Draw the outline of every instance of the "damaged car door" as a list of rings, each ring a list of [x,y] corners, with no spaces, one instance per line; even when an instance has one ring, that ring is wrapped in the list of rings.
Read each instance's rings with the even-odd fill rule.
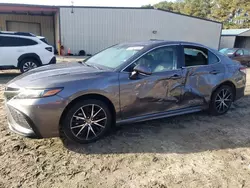
[[[208,104],[213,90],[216,86],[224,80],[225,73],[225,69],[224,65],[220,61],[220,60],[214,53],[207,49],[199,46],[186,46],[182,46],[183,58],[183,75],[185,78],[184,84],[185,84],[183,93],[182,98],[182,105],[186,107],[201,106]]]
[[[125,70],[121,72],[119,77],[120,83],[120,103],[122,119],[127,119],[144,116],[144,115],[155,114],[168,111],[173,110],[180,108],[179,104],[182,91],[183,82],[182,71],[179,64],[180,50],[181,50],[180,45],[174,45],[168,46],[158,47],[143,55],[136,60],[131,64]],[[148,70],[151,70],[151,74],[149,75],[139,73],[134,71],[134,67],[139,65],[144,67]],[[131,78],[131,74],[136,74],[136,77]]]

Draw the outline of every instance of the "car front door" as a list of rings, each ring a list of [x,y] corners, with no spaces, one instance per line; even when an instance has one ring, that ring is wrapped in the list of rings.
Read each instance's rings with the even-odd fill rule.
[[[119,77],[120,83],[120,103],[122,119],[126,119],[138,117],[151,114],[155,114],[172,110],[178,109],[182,90],[183,80],[182,75],[182,71],[180,68],[180,55],[178,55],[180,52],[180,46],[166,46],[164,47],[160,47],[153,50],[144,55],[137,60],[120,73]],[[138,74],[136,78],[131,79],[130,76],[133,69],[136,65],[140,65],[147,66],[152,71],[151,75]]]
[[[236,61],[238,57],[239,58],[238,62],[239,60],[243,66],[244,65],[250,67],[250,53],[248,49],[242,49],[243,51],[243,55],[240,55],[236,57]]]
[[[183,76],[185,77],[185,81],[184,90],[181,99],[181,106],[186,107],[202,106],[209,102],[212,93],[214,88],[220,83],[224,80],[225,73],[224,75],[225,70],[224,66],[219,59],[214,53],[207,49],[202,47],[196,46],[188,46],[183,45],[182,51],[184,55],[183,60],[184,58],[183,65]]]
[[[15,36],[0,36],[0,46],[1,50],[0,51],[1,55],[0,60],[0,65],[3,66],[14,66],[16,67],[18,63],[18,58],[21,57],[19,56],[25,52],[23,45],[21,45],[19,37]]]
[[[238,49],[235,53],[233,58],[231,59],[236,60],[244,64],[244,58],[245,60],[243,49]]]

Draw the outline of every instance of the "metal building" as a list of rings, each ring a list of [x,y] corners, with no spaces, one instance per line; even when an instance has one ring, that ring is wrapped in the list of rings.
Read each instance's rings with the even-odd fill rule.
[[[109,46],[120,42],[129,41],[136,41],[154,39],[175,40],[179,40],[193,42],[197,42],[209,46],[218,50],[219,46],[222,24],[217,22],[210,21],[170,12],[156,9],[128,8],[95,7],[60,7],[60,17],[61,39],[62,43],[66,48],[70,48],[73,53],[77,53],[81,49],[92,54],[97,52]]]
[[[33,33],[37,35],[41,35],[46,36],[46,37],[49,42],[49,43],[54,45],[56,41],[56,19],[59,14],[59,10],[57,7],[43,6],[24,5],[12,4],[0,4],[0,30],[29,32]],[[59,39],[59,30],[57,33]]]
[[[61,6],[45,6],[14,4],[0,4],[0,30],[6,30],[32,32],[35,34],[45,36],[49,41],[49,43],[55,46],[59,43],[64,46],[66,50],[70,48],[72,54],[77,54],[81,49],[88,53],[93,54],[116,43],[128,41],[137,41],[154,39],[177,40],[192,42],[197,42],[213,48],[218,49],[220,41],[222,25],[221,23],[166,11],[157,9],[105,7],[83,7]]]
[[[225,48],[250,48],[250,29],[229,29],[225,30],[222,30],[222,34],[220,46],[220,49]]]

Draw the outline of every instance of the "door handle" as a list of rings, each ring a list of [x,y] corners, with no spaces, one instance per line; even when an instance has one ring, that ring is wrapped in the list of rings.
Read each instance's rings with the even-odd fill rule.
[[[220,73],[220,72],[216,70],[213,70],[208,73],[213,74],[215,75],[219,73]]]
[[[175,74],[171,76],[170,79],[180,79],[182,76],[178,74]]]

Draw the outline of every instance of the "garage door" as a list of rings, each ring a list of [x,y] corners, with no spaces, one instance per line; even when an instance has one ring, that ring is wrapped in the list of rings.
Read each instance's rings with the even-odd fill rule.
[[[8,31],[12,31],[27,32],[32,33],[36,35],[41,35],[41,27],[39,23],[35,23],[19,22],[7,21],[7,29]]]

